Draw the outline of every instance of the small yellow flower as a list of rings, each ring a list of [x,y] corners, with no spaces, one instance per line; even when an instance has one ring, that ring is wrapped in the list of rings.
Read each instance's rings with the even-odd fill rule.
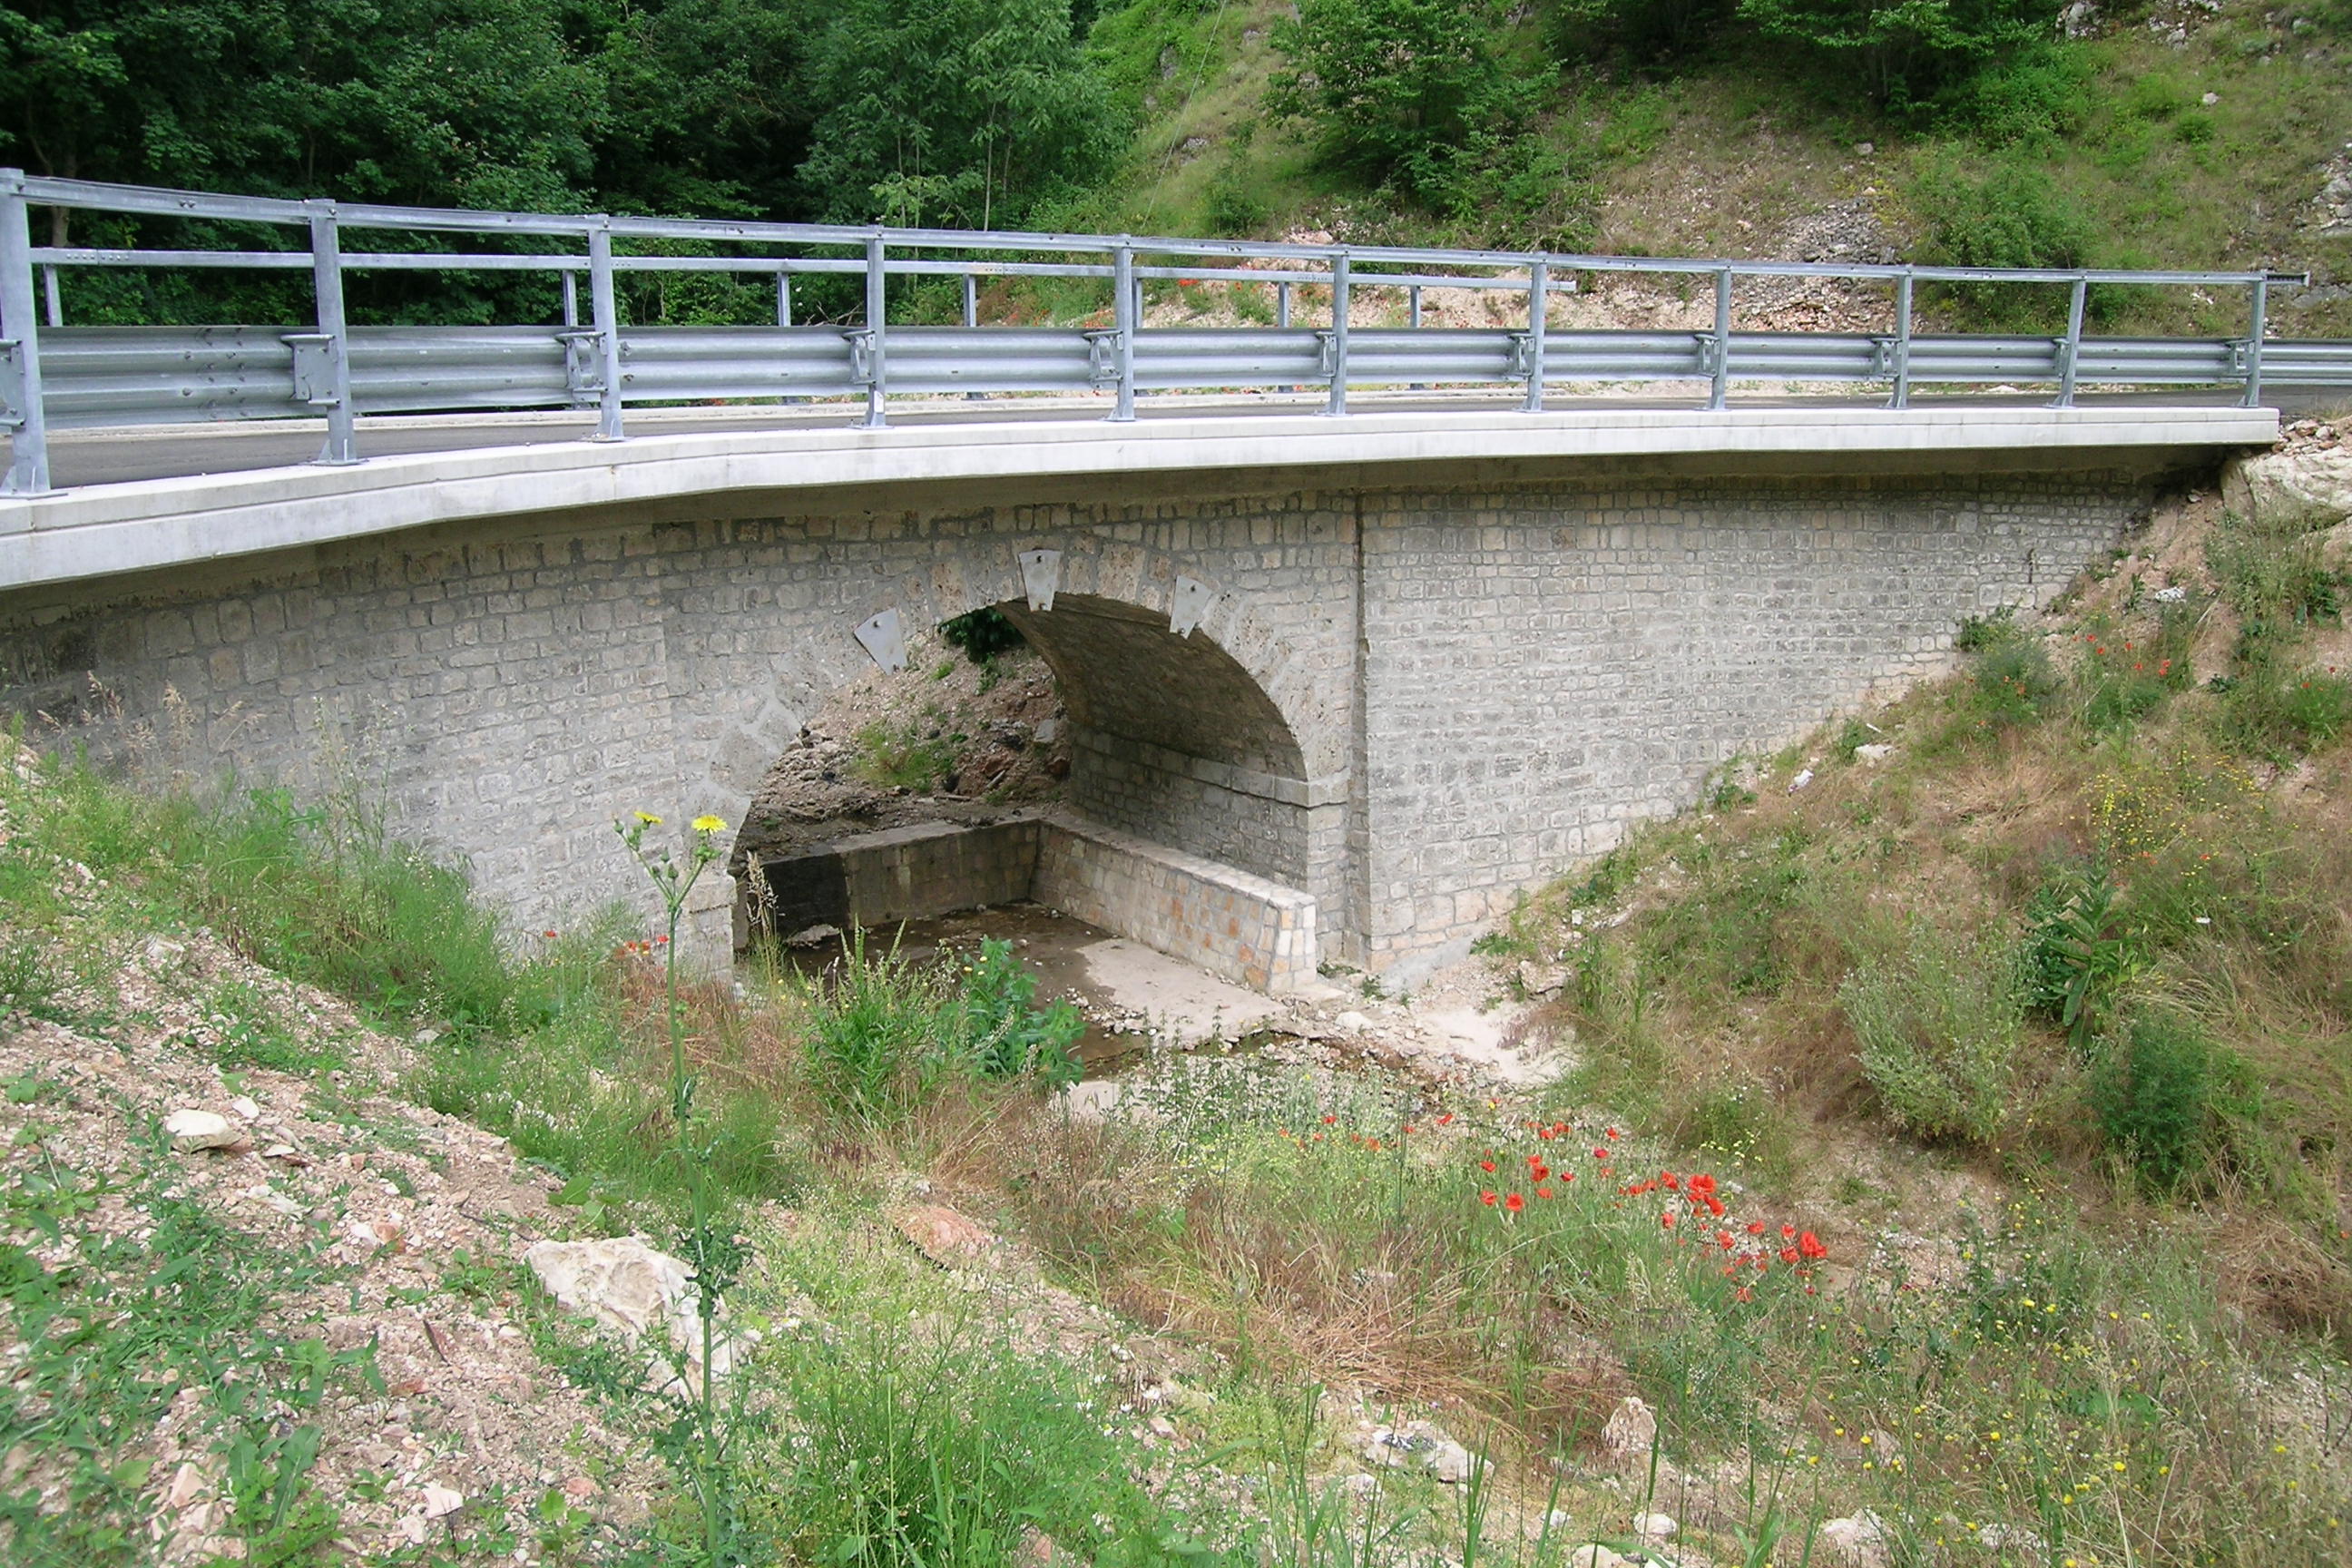
[[[634,815],[642,825],[648,826],[660,826],[663,820],[660,816],[639,809]]]
[[[714,815],[706,814],[694,819],[691,826],[696,833],[709,834],[725,831],[727,825],[721,818]]]

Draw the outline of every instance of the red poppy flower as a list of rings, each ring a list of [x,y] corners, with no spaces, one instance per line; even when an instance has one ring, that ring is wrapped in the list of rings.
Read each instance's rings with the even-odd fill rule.
[[[1780,1226],[1780,1235],[1785,1238],[1793,1237],[1796,1234],[1796,1228],[1792,1224],[1785,1223]]]
[[[1321,1118],[1322,1124],[1328,1126],[1336,1124],[1337,1116],[1327,1114]]]
[[[1491,1160],[1481,1161],[1480,1169],[1486,1173],[1493,1173],[1496,1168],[1495,1162]]]
[[[1572,1171],[1559,1173],[1559,1179],[1564,1182],[1572,1182],[1576,1179],[1576,1173]]]
[[[1548,1185],[1538,1186],[1536,1190],[1538,1197],[1544,1199],[1551,1199],[1556,1195],[1553,1188]]]
[[[1483,1204],[1487,1206],[1495,1206],[1498,1201],[1498,1194],[1492,1191],[1483,1191],[1480,1195]]]
[[[1593,1157],[1597,1160],[1606,1160],[1611,1157],[1611,1152],[1604,1147],[1593,1150]]]
[[[1761,1235],[1767,1227],[1762,1221],[1756,1221],[1749,1224],[1747,1228],[1748,1233],[1752,1235]]]
[[[1523,1211],[1525,1205],[1524,1196],[1515,1192],[1503,1200],[1505,1208],[1513,1213]]]
[[[1797,1248],[1793,1247],[1781,1249],[1780,1256],[1783,1262],[1790,1265],[1794,1265],[1799,1261],[1800,1254]]]
[[[1448,1125],[1454,1118],[1452,1113],[1442,1113],[1436,1120],[1438,1125]]]
[[[1539,1162],[1530,1165],[1531,1178],[1538,1182],[1548,1179],[1551,1173],[1550,1167]]]
[[[1382,1146],[1381,1141],[1378,1138],[1372,1138],[1368,1141],[1367,1148],[1374,1152],[1381,1150]]]
[[[1738,1289],[1735,1299],[1741,1302],[1747,1302],[1752,1300],[1752,1294],[1748,1287],[1743,1285]]]
[[[1605,1136],[1612,1141],[1618,1140],[1621,1135],[1618,1130],[1613,1127],[1605,1129]]]
[[[1827,1258],[1827,1248],[1811,1231],[1806,1231],[1801,1236],[1799,1245],[1801,1255],[1807,1259],[1819,1260]]]
[[[1661,1220],[1662,1227],[1670,1229],[1675,1226],[1677,1216],[1670,1211],[1662,1215]]]
[[[1677,1190],[1679,1186],[1679,1179],[1675,1173],[1670,1172],[1663,1173],[1659,1180],[1667,1190]]]

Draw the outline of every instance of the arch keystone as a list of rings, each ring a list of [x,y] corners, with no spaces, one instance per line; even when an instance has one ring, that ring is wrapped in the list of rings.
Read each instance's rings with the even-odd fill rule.
[[[1038,549],[1020,552],[1018,558],[1023,586],[1028,607],[1031,611],[1045,612],[1052,609],[1059,580],[1062,554],[1058,550]]]

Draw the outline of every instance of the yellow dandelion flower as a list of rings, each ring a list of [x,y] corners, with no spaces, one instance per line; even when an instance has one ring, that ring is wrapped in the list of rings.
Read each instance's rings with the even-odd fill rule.
[[[692,826],[695,832],[707,834],[723,832],[728,825],[719,816],[707,814],[694,818]]]
[[[663,820],[660,816],[639,809],[634,815],[639,823],[647,826],[660,826]]]

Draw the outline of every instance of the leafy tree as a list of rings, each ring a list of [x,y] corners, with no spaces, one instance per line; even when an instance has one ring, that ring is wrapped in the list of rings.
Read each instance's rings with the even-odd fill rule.
[[[1739,15],[1767,36],[1791,42],[1838,71],[1857,73],[1866,93],[1874,103],[1904,109],[1928,97],[1940,86],[1960,79],[2013,52],[2044,44],[2055,35],[2058,0],[1739,0]]]
[[[836,0],[810,40],[802,96],[821,107],[799,175],[813,216],[824,219],[1001,228],[1017,225],[1037,203],[1098,173],[1117,147],[1116,122],[1107,90],[1085,68],[1074,39],[1068,0]]]
[[[1304,119],[1314,127],[1323,160],[1374,183],[1393,181],[1425,205],[1444,206],[1468,154],[1490,153],[1492,142],[1525,118],[1533,84],[1516,85],[1495,43],[1505,24],[1498,0],[1299,0],[1297,16],[1276,24],[1273,41],[1289,63],[1273,78],[1268,101],[1276,112]]]
[[[1563,58],[1593,58],[1615,49],[1640,60],[1673,58],[1695,52],[1719,31],[1730,8],[1730,0],[1560,0],[1551,14],[1549,30],[1554,51]]]

